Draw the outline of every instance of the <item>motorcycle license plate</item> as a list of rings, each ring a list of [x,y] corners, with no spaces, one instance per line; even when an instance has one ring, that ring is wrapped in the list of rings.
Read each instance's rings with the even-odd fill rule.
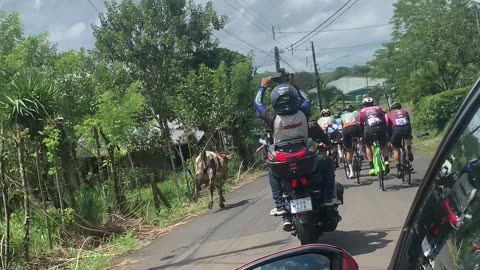
[[[427,239],[427,236],[425,236],[422,242],[421,247],[422,245],[422,250],[424,254],[425,257],[428,257],[430,254],[432,250],[432,246],[430,244]]]
[[[298,199],[290,201],[291,213],[293,214],[301,212],[311,211],[313,209],[312,206],[312,202],[310,197],[306,197],[304,198]]]

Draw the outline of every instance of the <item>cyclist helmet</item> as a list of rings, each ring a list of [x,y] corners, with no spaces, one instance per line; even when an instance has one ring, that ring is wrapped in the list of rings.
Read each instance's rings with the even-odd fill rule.
[[[362,102],[363,107],[370,107],[374,106],[373,98],[369,97],[365,97],[367,98],[364,98],[363,103]]]
[[[347,105],[343,108],[343,112],[352,112],[353,110],[353,106],[351,105]]]
[[[328,109],[323,109],[321,112],[320,116],[323,117],[327,116],[331,116],[331,111]]]
[[[280,84],[274,88],[271,95],[271,99],[272,105],[276,113],[280,115],[290,115],[294,114],[298,111],[298,107],[299,100],[297,90],[291,86],[287,84]]]
[[[398,102],[394,102],[391,106],[391,108],[392,110],[397,109],[401,109],[401,104]]]

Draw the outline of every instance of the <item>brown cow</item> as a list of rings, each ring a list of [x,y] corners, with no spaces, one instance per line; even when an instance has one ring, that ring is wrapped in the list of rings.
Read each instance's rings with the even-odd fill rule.
[[[220,208],[224,208],[226,206],[224,204],[225,200],[223,196],[223,185],[227,178],[227,166],[230,156],[225,153],[217,153],[203,150],[200,154],[196,159],[195,164],[195,175],[197,183],[196,195],[198,197],[201,186],[203,183],[206,187],[208,185],[210,189],[211,200],[208,206],[211,209],[213,205],[213,192],[215,187],[217,188],[219,196],[219,204]]]

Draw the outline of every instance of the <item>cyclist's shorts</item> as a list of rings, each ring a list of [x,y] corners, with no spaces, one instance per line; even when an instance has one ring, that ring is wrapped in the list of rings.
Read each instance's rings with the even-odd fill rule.
[[[387,139],[386,130],[385,126],[376,126],[374,127],[370,127],[365,129],[364,136],[364,141],[367,146],[372,146],[376,138],[381,147],[383,146],[387,143]]]
[[[357,137],[357,138],[361,137],[361,131],[360,126],[356,125],[357,126],[350,126],[343,129],[343,142],[346,148],[348,149],[352,149],[353,147],[353,138]]]
[[[402,134],[403,132],[406,136],[405,138],[409,139],[413,139],[411,125],[407,124],[409,125],[401,126],[397,126],[392,128],[392,132],[391,143],[394,148],[400,148],[401,146]]]
[[[334,141],[340,141],[341,137],[342,137],[342,133],[337,129],[335,130],[331,133],[328,134],[331,140]]]

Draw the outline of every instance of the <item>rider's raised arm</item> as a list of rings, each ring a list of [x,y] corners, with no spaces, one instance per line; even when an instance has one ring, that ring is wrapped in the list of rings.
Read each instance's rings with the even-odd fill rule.
[[[269,110],[268,109],[263,103],[265,93],[267,89],[267,87],[263,86],[261,86],[258,91],[256,97],[254,101],[254,107],[256,111],[258,117],[266,122],[270,127],[273,126],[273,122],[276,116],[276,113]]]
[[[311,112],[311,101],[303,90],[297,86],[293,86],[296,88],[298,95],[300,102],[301,100],[301,105],[300,110],[306,115],[307,119],[309,119]]]
[[[254,107],[257,113],[257,117],[258,116],[267,110],[267,108],[263,103],[264,98],[267,88],[263,86],[261,86],[258,91],[254,101]]]

